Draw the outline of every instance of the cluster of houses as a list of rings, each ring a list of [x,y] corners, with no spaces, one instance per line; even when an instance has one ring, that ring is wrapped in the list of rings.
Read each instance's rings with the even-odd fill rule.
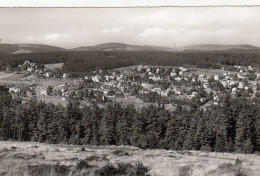
[[[258,70],[252,66],[233,66],[235,71],[230,72],[223,69],[217,74],[202,74],[193,70],[197,68],[173,67],[165,67],[140,65],[135,67],[131,67],[127,69],[117,69],[110,71],[96,71],[82,78],[78,78],[75,82],[67,83],[52,87],[48,86],[35,88],[36,95],[58,95],[63,99],[71,96],[75,98],[81,97],[89,97],[91,92],[91,97],[101,97],[128,98],[129,96],[140,98],[144,97],[150,93],[155,93],[160,97],[169,100],[173,100],[175,99],[189,101],[193,101],[196,99],[203,104],[210,102],[218,105],[221,95],[229,91],[234,96],[238,96],[242,93],[246,93],[247,97],[252,98],[259,95],[260,85],[259,87],[260,74]],[[36,64],[27,61],[22,65],[17,66],[22,70],[26,70],[31,73],[37,73],[45,74],[45,77],[50,77],[58,70],[49,68],[38,69]],[[20,91],[14,87],[10,87],[9,91],[16,93]],[[59,73],[66,81],[67,74],[65,73]]]
[[[58,78],[65,76],[66,74],[65,75],[61,73],[61,67],[51,67],[47,65],[40,67],[35,63],[29,62],[30,61],[26,61],[22,64],[18,65],[17,70],[18,71],[21,73],[24,73],[28,74],[32,76],[36,76],[42,78],[49,78],[53,77]]]
[[[248,96],[252,97],[256,96],[259,91],[259,83],[260,76],[259,72],[252,67],[253,66],[243,67],[239,66],[237,72],[226,72],[222,70],[221,74],[218,74],[210,76],[205,74],[194,74],[192,69],[181,67],[156,67],[140,65],[134,68],[129,68],[128,70],[107,72],[105,75],[102,70],[96,72],[92,75],[88,75],[83,78],[85,82],[83,91],[86,90],[90,90],[99,95],[101,94],[107,97],[127,98],[130,96],[135,96],[139,98],[151,92],[156,92],[160,97],[171,99],[183,99],[187,100],[197,98],[202,102],[210,98],[214,104],[218,104],[219,98],[223,93],[229,91],[234,96],[238,96],[240,90],[248,93]],[[251,80],[252,74],[254,79]]]

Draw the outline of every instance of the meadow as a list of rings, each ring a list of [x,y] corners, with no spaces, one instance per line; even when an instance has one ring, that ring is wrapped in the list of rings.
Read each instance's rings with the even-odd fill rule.
[[[141,163],[149,169],[148,175],[155,176],[234,176],[260,176],[260,158],[259,154],[243,154],[221,153],[212,152],[192,151],[153,150],[142,150],[136,147],[124,146],[88,146],[84,145],[80,146],[76,145],[58,145],[27,142],[22,142],[2,141],[0,144],[0,175],[13,176],[50,175],[54,176],[58,175],[63,176],[82,175],[103,175],[95,172],[103,168],[103,170],[119,163],[119,167],[124,163],[132,164]]]

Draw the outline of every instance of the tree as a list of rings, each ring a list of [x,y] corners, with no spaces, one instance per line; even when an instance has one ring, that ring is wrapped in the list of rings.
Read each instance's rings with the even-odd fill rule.
[[[50,86],[48,86],[46,90],[47,95],[51,95],[53,91],[53,88]]]

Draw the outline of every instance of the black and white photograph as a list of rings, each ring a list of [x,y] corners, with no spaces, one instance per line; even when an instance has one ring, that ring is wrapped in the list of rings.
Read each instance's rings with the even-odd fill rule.
[[[78,8],[25,8],[0,8],[0,176],[260,176],[260,6],[227,6],[201,7],[192,7]]]

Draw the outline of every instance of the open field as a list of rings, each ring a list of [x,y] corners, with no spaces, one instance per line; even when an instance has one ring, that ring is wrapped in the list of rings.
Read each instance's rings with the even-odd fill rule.
[[[9,77],[1,80],[0,78],[0,84],[13,85],[17,86],[22,85],[29,85],[36,84],[36,86],[42,87],[53,86],[51,87],[57,86],[61,84],[74,85],[79,83],[79,81],[75,79],[71,79],[57,78],[48,78],[42,79],[44,78],[30,77],[19,77],[21,78],[15,77],[17,78],[11,78],[11,76],[16,76],[16,74],[12,74],[14,75],[8,75],[10,76],[5,75],[5,77]],[[0,75],[1,77],[1,72]]]
[[[60,104],[61,105],[66,106],[68,102],[66,100],[62,100],[61,98],[56,96],[42,95],[37,95],[37,99],[40,101],[42,101],[46,103],[52,103],[56,105]]]
[[[211,76],[218,75],[222,75],[224,73],[235,74],[238,72],[232,71],[227,71],[220,69],[204,69],[198,68],[197,71],[192,71],[185,74],[191,75],[193,73],[196,75],[202,75]]]
[[[18,74],[12,73],[0,72],[0,80],[4,79],[5,81],[5,79],[10,80],[22,78],[24,75],[25,74]]]
[[[112,99],[110,100],[115,101],[119,103],[122,103],[123,105],[134,104],[136,107],[141,108],[152,104],[153,103],[144,102],[140,99],[137,98],[133,96],[131,96],[127,98],[123,98],[109,97],[109,99]]]
[[[65,145],[55,145],[26,142],[16,142],[4,141],[0,143],[0,175],[16,176],[19,175],[63,175],[96,175],[94,171],[99,169],[109,163],[135,163],[139,161],[150,168],[149,174],[152,176],[210,176],[215,176],[219,175],[224,176],[231,176],[237,173],[236,167],[233,166],[237,158],[238,159],[243,162],[238,171],[249,176],[260,176],[260,156],[255,154],[248,155],[244,154],[212,153],[193,151],[149,150],[142,150],[138,148],[126,146],[87,146]],[[85,168],[75,174],[75,170],[79,169],[80,163],[82,168],[83,168],[82,164],[85,163]],[[55,168],[51,173],[50,168]]]
[[[108,98],[112,100],[113,101],[117,101],[115,102],[121,103],[125,106],[131,104],[133,104],[136,108],[140,108],[140,109],[144,107],[146,107],[155,103],[144,102],[140,99],[139,99],[134,96],[131,96],[127,98],[120,98],[110,97]],[[169,110],[173,110],[176,108],[171,104],[165,104],[165,109]]]
[[[56,63],[54,64],[45,64],[44,66],[49,69],[53,69],[57,68],[61,69],[63,67],[64,63]]]

